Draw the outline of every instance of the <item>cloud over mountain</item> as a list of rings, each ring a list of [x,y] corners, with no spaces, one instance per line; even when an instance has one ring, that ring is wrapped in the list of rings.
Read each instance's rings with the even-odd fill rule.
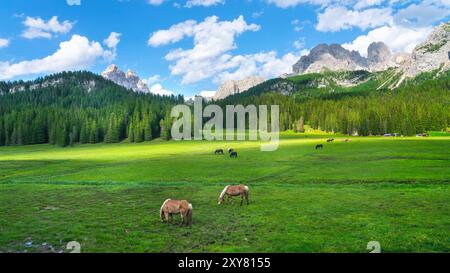
[[[6,80],[14,78],[45,73],[53,73],[65,71],[86,69],[94,65],[97,60],[106,58],[112,54],[111,50],[103,48],[99,42],[91,41],[86,37],[74,34],[70,40],[60,43],[59,48],[52,54],[46,57],[39,59],[28,60],[15,63],[5,62],[0,62],[0,80]]]
[[[171,50],[165,57],[166,61],[174,62],[170,67],[172,75],[178,76],[182,76],[182,83],[187,84],[195,83],[207,79],[213,79],[214,82],[219,84],[227,80],[234,79],[240,79],[251,76],[274,77],[284,73],[290,72],[291,67],[299,57],[299,54],[288,53],[278,58],[276,51],[264,52],[258,52],[253,54],[239,55],[232,56],[231,51],[237,48],[236,38],[245,32],[255,32],[260,30],[260,26],[255,24],[248,24],[242,15],[232,21],[219,21],[218,16],[212,16],[199,23],[193,20],[188,20],[174,25],[167,29],[154,32],[148,40],[149,45],[155,47],[176,43],[187,37],[193,37],[193,48],[189,49],[185,49],[179,48]]]
[[[248,24],[242,15],[232,21],[219,21],[218,16],[212,16],[207,18],[202,22],[198,23],[194,20],[190,20],[174,25],[166,30],[160,30],[153,33],[148,42],[150,46],[159,46],[177,42],[187,37],[193,37],[193,48],[189,49],[182,49],[180,48],[172,50],[165,56],[165,59],[175,63],[170,67],[172,75],[182,76],[182,83],[187,84],[210,78],[214,75],[228,68],[231,55],[228,54],[230,50],[236,48],[235,38],[239,35],[248,31],[258,31],[260,26],[253,24]]]

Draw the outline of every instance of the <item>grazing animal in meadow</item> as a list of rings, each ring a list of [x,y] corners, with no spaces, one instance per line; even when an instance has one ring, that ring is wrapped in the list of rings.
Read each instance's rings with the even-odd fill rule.
[[[223,155],[224,153],[223,149],[217,149],[215,152],[216,155]]]
[[[249,187],[245,185],[239,185],[233,186],[229,185],[224,188],[219,197],[218,202],[219,205],[224,203],[225,199],[225,196],[227,196],[228,202],[233,201],[233,197],[238,196],[240,196],[241,202],[240,201],[240,206],[242,206],[245,198],[247,205],[249,205]]]
[[[334,141],[336,139],[329,139],[328,138],[327,143],[330,143]]]
[[[315,149],[318,150],[319,149],[323,149],[324,146],[321,144],[317,145],[316,145]]]
[[[238,158],[238,153],[234,151],[230,153],[230,158]]]
[[[163,204],[161,207],[160,212],[160,216],[162,221],[167,223],[168,224],[170,223],[170,219],[172,219],[173,214],[180,214],[181,218],[181,221],[180,226],[183,226],[185,223],[188,227],[192,225],[192,216],[193,206],[188,201],[184,200],[175,200],[167,199]]]
[[[235,149],[230,148],[228,150],[229,155],[230,154],[235,151],[233,150]]]
[[[347,142],[351,142],[351,139],[345,139],[342,141]]]

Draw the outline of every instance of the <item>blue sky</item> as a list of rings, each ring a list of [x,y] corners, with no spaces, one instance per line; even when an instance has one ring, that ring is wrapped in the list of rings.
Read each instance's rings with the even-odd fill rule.
[[[100,73],[110,64],[115,62],[122,70],[132,69],[151,86],[159,83],[167,90],[190,96],[204,90],[215,90],[222,81],[256,75],[269,78],[288,72],[293,63],[310,49],[320,43],[338,43],[349,49],[358,50],[364,55],[368,45],[374,41],[385,41],[394,52],[409,52],[428,35],[433,26],[449,19],[450,11],[450,0],[431,1],[365,0],[240,0],[31,0],[1,0],[0,5],[0,80],[30,79],[64,70],[84,69]]]

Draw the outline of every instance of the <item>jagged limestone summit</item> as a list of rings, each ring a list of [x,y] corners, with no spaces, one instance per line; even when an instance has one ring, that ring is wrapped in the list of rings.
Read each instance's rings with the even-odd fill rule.
[[[133,71],[129,70],[126,73],[118,68],[118,66],[112,64],[101,74],[104,78],[112,81],[119,85],[137,92],[142,92],[146,93],[150,92],[148,87]]]
[[[390,68],[394,68],[399,79],[397,83],[391,87],[396,87],[407,78],[412,78],[423,72],[429,72],[435,70],[446,71],[450,66],[450,23],[443,23],[435,28],[424,42],[416,46],[412,53],[408,54],[403,52],[393,54],[386,44],[382,42],[375,42],[370,45],[367,50],[367,57],[361,56],[359,52],[348,50],[338,44],[330,44],[332,45],[321,44],[312,49],[308,55],[302,56],[298,62],[293,66],[293,72],[290,76],[312,73],[321,73],[325,71],[355,71],[362,70],[372,72],[384,71]]]
[[[248,77],[241,80],[232,80],[224,82],[219,88],[217,92],[213,98],[214,100],[218,100],[223,99],[231,95],[238,94],[244,92],[253,87],[265,81],[265,79],[261,77]]]

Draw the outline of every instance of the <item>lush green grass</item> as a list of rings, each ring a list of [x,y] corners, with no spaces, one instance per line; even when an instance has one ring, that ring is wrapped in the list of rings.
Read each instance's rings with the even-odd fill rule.
[[[204,142],[156,142],[140,144],[84,145],[64,149],[46,145],[0,148],[0,251],[42,251],[36,244],[48,243],[60,250],[71,240],[79,241],[84,252],[367,252],[366,247],[368,241],[380,241],[383,252],[450,252],[450,138],[354,138],[352,142],[345,143],[338,139],[332,144],[326,144],[323,151],[315,151],[314,146],[325,141],[327,136],[301,136],[291,133],[284,137],[278,152],[262,153],[257,142],[231,143],[240,153],[238,160],[212,154],[216,148],[227,148],[230,143]],[[166,198],[187,199],[194,205],[194,226],[190,228],[161,224],[158,210]],[[242,208],[237,205],[217,206],[217,198],[224,185],[244,183],[251,187],[251,206]],[[26,241],[33,241],[33,247],[24,246]]]
[[[450,130],[447,131],[449,132],[443,132],[437,131],[429,132],[430,137],[450,137]]]

